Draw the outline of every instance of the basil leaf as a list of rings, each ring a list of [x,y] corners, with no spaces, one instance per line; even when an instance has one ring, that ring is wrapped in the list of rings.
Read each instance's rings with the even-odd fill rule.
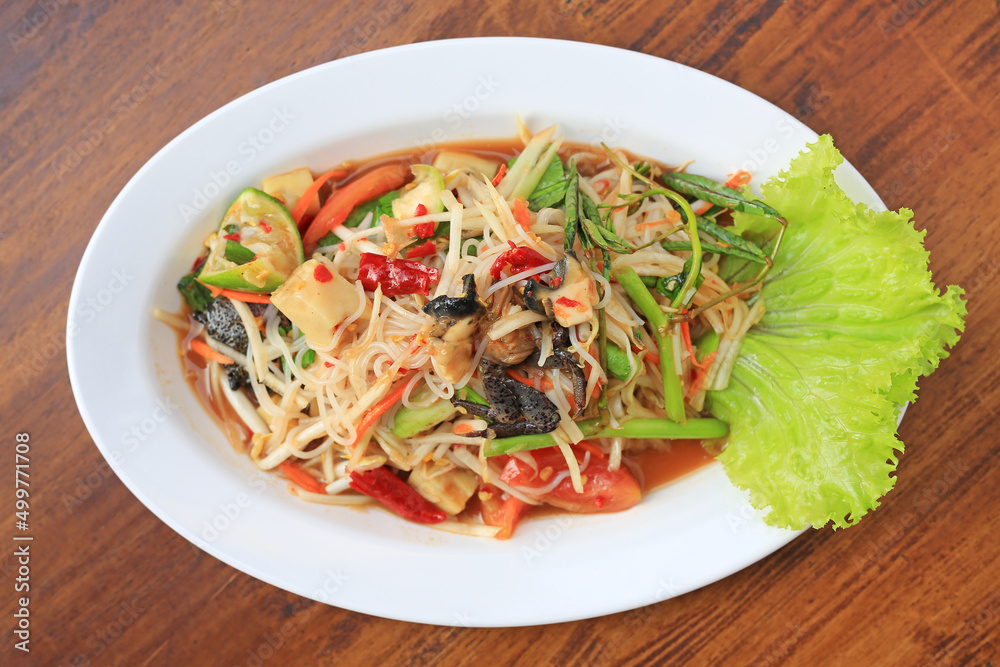
[[[188,274],[181,278],[177,284],[177,288],[191,309],[196,312],[202,312],[215,300],[210,291],[206,286],[195,280],[200,273],[200,269]]]

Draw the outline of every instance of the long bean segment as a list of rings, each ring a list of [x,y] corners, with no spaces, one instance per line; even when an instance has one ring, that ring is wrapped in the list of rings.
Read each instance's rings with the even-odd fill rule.
[[[587,438],[610,438],[617,437],[633,439],[684,439],[715,440],[728,435],[728,425],[722,421],[706,418],[689,419],[684,425],[665,419],[633,419],[626,422],[619,428],[603,427],[598,419],[585,420],[577,423]],[[488,457],[555,446],[556,442],[551,434],[527,435],[493,439],[485,444],[485,455]]]
[[[622,266],[614,270],[614,276],[642,312],[652,327],[652,332],[657,343],[661,373],[663,381],[665,409],[670,420],[683,423],[685,418],[682,386],[674,364],[673,342],[668,330],[669,324],[666,315],[660,310],[660,306],[632,267]]]

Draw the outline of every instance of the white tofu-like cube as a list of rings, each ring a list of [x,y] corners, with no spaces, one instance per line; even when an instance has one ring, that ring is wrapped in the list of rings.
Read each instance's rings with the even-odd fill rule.
[[[283,202],[289,211],[293,210],[302,196],[314,182],[311,170],[305,167],[281,174],[264,178],[262,182],[262,190]],[[306,211],[306,215],[315,215],[319,210],[319,195],[314,195]]]
[[[271,302],[293,323],[304,333],[310,346],[316,348],[327,347],[333,339],[335,327],[361,307],[363,299],[367,307],[367,297],[359,295],[356,285],[340,275],[332,263],[324,257],[320,256],[302,263],[271,296]]]
[[[471,471],[457,468],[440,474],[435,465],[426,463],[416,467],[411,471],[408,482],[420,495],[446,513],[453,516],[461,512],[472,495],[478,489],[478,477]]]

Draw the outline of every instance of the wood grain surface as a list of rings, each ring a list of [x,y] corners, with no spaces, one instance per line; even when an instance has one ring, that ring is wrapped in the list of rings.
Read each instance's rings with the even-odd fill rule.
[[[0,4],[0,181],[5,196],[0,227],[4,363],[10,371],[0,389],[0,505],[10,509],[0,534],[0,665],[210,665],[407,664],[986,665],[1000,654],[998,363],[992,351],[1000,318],[1000,21],[994,0],[659,2],[469,3],[456,0],[294,4],[231,0],[142,3],[65,0],[11,0]],[[891,207],[911,207],[926,237],[937,284],[961,283],[969,293],[968,331],[954,353],[923,386],[900,431],[908,449],[900,462],[897,484],[878,511],[848,531],[811,531],[750,568],[695,592],[637,610],[579,622],[512,629],[438,627],[390,621],[322,605],[262,583],[201,552],[152,515],[111,473],[77,413],[67,375],[64,334],[71,283],[91,234],[118,191],[155,152],[196,120],[246,92],[306,67],[365,51],[425,40],[484,35],[548,36],[617,46],[683,62],[741,86],[778,105],[819,132],[827,132]],[[30,654],[15,649],[18,565],[14,552],[14,444],[19,431],[31,436]]]

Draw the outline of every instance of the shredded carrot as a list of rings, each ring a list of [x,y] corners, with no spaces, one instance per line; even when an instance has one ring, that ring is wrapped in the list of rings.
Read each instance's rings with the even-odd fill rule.
[[[605,459],[608,455],[597,446],[587,440],[577,442],[575,446],[590,452],[593,455],[600,459]]]
[[[692,363],[700,368],[701,367],[696,360],[695,354],[693,350],[691,341],[689,323],[685,321],[680,323],[680,327],[685,347],[691,359]]]
[[[303,245],[308,256],[324,236],[334,228],[344,222],[355,207],[398,188],[405,184],[412,176],[412,171],[403,164],[389,164],[377,168],[344,185],[333,192],[323,205],[302,236]]]
[[[530,231],[530,216],[526,201],[521,197],[517,197],[514,201],[513,215],[518,224],[526,231]]]
[[[744,170],[739,170],[730,176],[724,186],[735,189],[748,183],[751,179],[751,174]]]
[[[512,369],[508,368],[508,374],[514,379],[526,385],[535,388],[535,381],[519,374]],[[550,379],[543,377],[540,382],[541,390],[547,390],[553,388],[553,384]]]
[[[506,163],[502,163],[499,170],[497,174],[494,178],[491,183],[495,188],[501,182],[506,172],[507,168]]]
[[[357,434],[352,446],[357,445],[362,439],[364,435],[374,424],[378,419],[394,405],[401,400],[406,390],[407,382],[402,382],[386,396],[386,397],[367,412],[362,418],[357,430]]]
[[[233,365],[235,361],[213,349],[205,342],[194,338],[190,343],[191,350],[208,360],[217,362],[224,365]]]
[[[222,289],[220,294],[231,299],[248,303],[254,303],[267,304],[271,303],[269,294],[251,293],[227,289]]]
[[[655,367],[659,367],[660,361],[659,355],[655,352],[651,352],[646,355],[645,360],[651,362]]]
[[[326,493],[326,486],[321,482],[306,472],[299,466],[289,461],[284,461],[278,465],[280,470],[296,484],[309,492],[322,494]]]
[[[222,288],[217,287],[213,285],[209,285],[202,282],[196,278],[196,282],[197,281],[208,289],[212,297],[215,298],[219,296],[222,292]]]
[[[712,208],[712,203],[702,201],[698,206],[692,206],[693,212],[697,215],[702,215]]]
[[[266,294],[244,292],[235,290],[220,288],[216,286],[207,284],[197,280],[201,284],[207,288],[213,298],[220,296],[225,296],[233,300],[251,303],[255,303],[270,304],[270,295]]]
[[[692,346],[690,334],[689,323],[687,322],[682,322],[680,326],[685,346],[690,356],[691,362],[694,366],[703,369],[707,369],[711,362],[708,357],[707,357],[700,362],[698,362]]]
[[[325,173],[315,180],[303,194],[297,203],[291,214],[296,226],[300,224],[313,199],[318,193],[320,189],[326,181],[332,178],[342,178],[347,174],[342,170],[338,170],[334,169]]]
[[[676,224],[682,221],[680,213],[674,210],[666,212],[664,219],[657,220],[640,223],[635,225],[634,229],[639,230],[669,224]]]
[[[474,430],[473,426],[468,423],[459,423],[454,428],[454,433],[457,435],[464,435]]]
[[[703,359],[702,364],[698,367],[703,370],[694,372],[692,382],[690,388],[685,396],[685,400],[689,400],[698,393],[704,381],[708,375],[708,370],[716,356],[716,352],[712,352]]]
[[[695,372],[691,384],[687,393],[685,396],[685,400],[690,401],[691,398],[697,394],[707,374],[704,372]]]

